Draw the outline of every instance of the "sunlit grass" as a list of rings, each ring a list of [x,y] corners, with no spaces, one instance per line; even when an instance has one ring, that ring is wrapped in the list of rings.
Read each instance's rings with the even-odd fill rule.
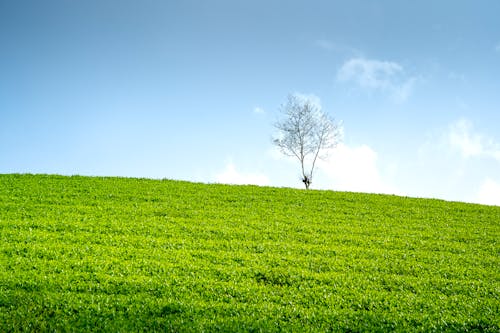
[[[497,332],[500,328],[500,208],[434,200],[326,191],[312,191],[246,186],[209,185],[165,180],[29,175],[0,175],[0,331],[298,331],[486,331]]]

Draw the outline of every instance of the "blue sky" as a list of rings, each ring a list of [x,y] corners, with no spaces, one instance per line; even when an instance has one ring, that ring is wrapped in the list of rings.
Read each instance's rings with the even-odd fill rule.
[[[205,182],[250,183],[264,185],[301,187],[299,164],[279,154],[272,144],[273,124],[279,117],[278,109],[290,92],[308,96],[321,105],[322,109],[343,123],[344,140],[317,168],[312,188],[397,194],[500,205],[500,1],[268,1],[204,1],[50,0],[44,1],[0,0],[0,173],[45,173],[166,178]]]

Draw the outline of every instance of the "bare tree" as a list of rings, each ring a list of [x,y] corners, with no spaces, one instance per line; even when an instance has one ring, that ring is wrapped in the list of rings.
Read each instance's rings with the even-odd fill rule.
[[[318,158],[323,159],[327,157],[328,151],[336,146],[341,138],[341,126],[321,110],[320,106],[316,104],[308,98],[295,94],[289,95],[286,103],[282,105],[280,110],[285,118],[274,125],[279,131],[278,137],[273,140],[274,143],[284,155],[295,157],[299,160],[301,165],[302,179],[306,189],[310,187],[316,162]]]

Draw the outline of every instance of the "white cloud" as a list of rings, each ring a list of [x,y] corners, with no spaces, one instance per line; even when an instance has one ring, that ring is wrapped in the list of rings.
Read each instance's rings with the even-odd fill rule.
[[[449,126],[448,138],[448,142],[450,146],[461,154],[465,158],[481,155],[483,149],[480,136],[471,133],[472,126],[471,122],[465,119],[461,119],[454,123]]]
[[[317,161],[317,167],[314,174],[312,188],[359,192],[382,193],[422,197],[500,205],[500,182],[498,170],[500,159],[500,144],[475,130],[469,120],[459,119],[432,135],[412,159],[411,152],[400,158],[393,156],[390,164],[371,147],[365,144],[355,146],[342,143],[330,152],[328,159]],[[280,184],[302,188],[298,171],[300,166],[298,160],[288,157],[283,157],[275,148],[269,151],[269,156],[276,160],[288,164],[283,168],[278,169],[278,173],[273,172],[273,182],[280,178]]]
[[[255,107],[253,110],[254,113],[257,114],[265,114],[265,110],[263,108],[259,107]]]
[[[403,68],[399,64],[392,62],[388,62],[358,58],[353,58],[344,63],[338,73],[339,80],[344,81],[354,81],[363,87],[372,88],[386,88],[391,85],[392,77],[402,72]]]
[[[403,82],[400,86],[397,86],[393,87],[392,92],[392,98],[395,102],[400,103],[401,103],[407,100],[413,92],[415,83],[418,82],[416,78],[412,77]]]
[[[228,162],[224,170],[220,173],[216,175],[216,182],[220,183],[231,184],[249,184],[265,186],[263,185],[269,185],[269,180],[266,176],[262,174],[252,173],[242,173],[236,170],[236,168],[232,162]]]
[[[387,182],[382,176],[378,162],[378,155],[373,149],[366,145],[351,147],[341,143],[331,152],[327,160],[318,162],[318,169],[324,173],[332,184],[333,188],[337,190],[360,192],[382,193],[395,194],[402,194],[399,190]]]
[[[495,51],[500,53],[500,43],[498,43],[495,48]]]
[[[417,177],[418,181],[414,183],[412,191],[418,190],[419,196],[425,196],[436,197],[448,200],[454,200],[487,204],[498,204],[500,197],[498,180],[500,163],[500,145],[492,139],[477,131],[468,119],[463,118],[451,123],[446,127],[430,136],[425,144],[420,147],[417,166],[413,173]]]
[[[388,183],[383,177],[378,164],[378,157],[376,152],[367,145],[363,145],[355,147],[350,147],[343,143],[339,143],[335,148],[328,152],[326,160],[317,160],[316,167],[314,172],[312,188],[321,189],[330,189],[346,191],[397,194],[403,194],[398,189]],[[294,157],[284,156],[276,146],[269,150],[268,155],[274,160],[287,162],[290,166],[296,167],[298,172],[301,163]],[[296,93],[295,95],[301,98],[307,99],[321,108],[321,103],[320,98],[312,94],[304,94]],[[303,185],[298,181],[302,177],[297,174],[297,177],[293,178],[293,182],[286,183],[287,186],[298,187]],[[340,137],[344,137],[344,129],[341,125],[340,130]],[[307,160],[306,167],[309,170],[311,160]]]
[[[313,177],[312,189],[321,189],[356,192],[379,193],[406,195],[390,183],[384,176],[379,165],[378,154],[371,148],[367,145],[363,145],[351,147],[341,143],[338,146],[330,151],[327,159],[317,161]],[[287,164],[286,168],[280,168],[280,173],[276,177],[281,179],[276,183],[282,186],[286,186],[300,188],[304,188],[300,181],[301,177],[299,173],[300,163],[296,158],[289,157],[282,155],[275,147],[267,152],[273,160],[280,161]]]
[[[482,135],[474,132],[473,125],[469,120],[462,118],[450,125],[447,136],[447,142],[452,149],[459,152],[463,158],[482,157],[492,158],[500,162],[500,145],[492,139],[487,139]]]
[[[395,62],[383,61],[361,58],[351,58],[342,65],[337,74],[337,79],[342,82],[353,82],[365,89],[376,90],[382,91],[388,93],[395,102],[404,102],[411,94],[417,81],[417,77],[407,77],[404,70],[403,66]]]
[[[477,193],[475,201],[478,203],[489,205],[496,205],[500,206],[500,183],[498,183],[489,178],[486,178],[481,185]]]

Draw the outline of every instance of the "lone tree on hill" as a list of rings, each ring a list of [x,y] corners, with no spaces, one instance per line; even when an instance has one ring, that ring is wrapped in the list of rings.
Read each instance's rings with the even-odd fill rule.
[[[274,125],[279,131],[278,136],[273,141],[283,154],[287,156],[296,157],[301,163],[302,180],[307,190],[312,182],[315,165],[318,158],[323,159],[327,157],[328,150],[336,147],[341,138],[341,126],[321,110],[321,107],[309,98],[294,94],[289,95],[286,103],[281,106],[280,110],[285,118]]]

